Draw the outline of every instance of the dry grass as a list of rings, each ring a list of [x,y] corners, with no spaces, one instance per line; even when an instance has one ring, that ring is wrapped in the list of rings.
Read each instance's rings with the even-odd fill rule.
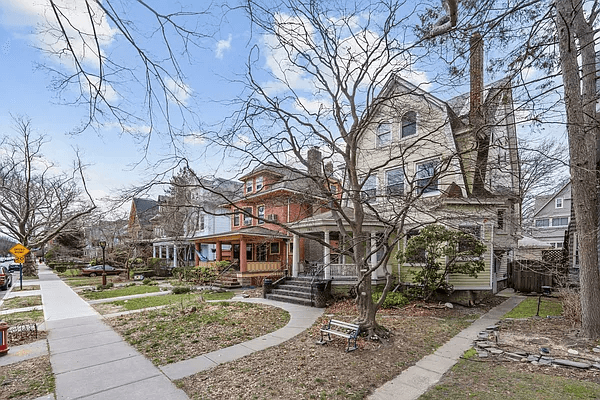
[[[581,322],[581,305],[579,292],[577,290],[568,288],[563,288],[559,290],[559,297],[561,300],[563,307],[563,315],[565,319],[571,323],[572,327],[580,326]]]

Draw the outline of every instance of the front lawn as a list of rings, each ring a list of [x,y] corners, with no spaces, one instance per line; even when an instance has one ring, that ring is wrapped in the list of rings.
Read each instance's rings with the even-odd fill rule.
[[[15,309],[42,305],[42,301],[41,296],[38,295],[34,296],[28,296],[16,297],[5,300],[0,309],[1,310]]]
[[[95,309],[102,314],[110,314],[124,311],[128,311],[154,307],[168,305],[172,304],[177,305],[183,308],[188,306],[200,299],[201,296],[204,300],[227,300],[232,298],[236,294],[232,292],[215,293],[211,292],[204,292],[200,293],[170,294],[159,296],[150,296],[124,300],[119,300],[111,302],[93,305]]]
[[[0,368],[0,399],[25,400],[34,399],[49,394],[53,395],[55,390],[55,380],[49,359],[49,356],[44,356],[13,364]]]
[[[440,383],[419,398],[421,400],[448,399],[496,399],[500,400],[509,399],[535,399],[556,400],[579,399],[600,399],[600,384],[566,377],[548,375],[541,372],[534,372],[540,368],[528,371],[524,370],[515,370],[515,363],[490,362],[482,361],[475,356],[461,360],[445,375]]]
[[[137,285],[135,286],[130,286],[112,289],[108,289],[99,291],[87,291],[80,293],[83,297],[89,300],[95,300],[102,299],[125,296],[158,292],[160,291],[160,288],[156,286],[142,285]]]
[[[562,315],[562,304],[559,299],[546,297],[539,299],[536,297],[529,297],[523,301],[512,310],[506,314],[503,318],[527,318],[536,316],[538,304],[538,299],[540,301],[539,317],[553,316],[558,316]]]
[[[39,323],[44,322],[44,315],[43,311],[39,310],[35,310],[31,311],[21,312],[6,314],[1,316],[0,319],[6,322],[10,325],[14,325],[22,323]]]
[[[191,358],[226,347],[241,343],[274,331],[286,325],[289,320],[289,314],[283,310],[263,305],[237,302],[224,302],[210,303],[198,301],[197,294],[195,301],[175,304],[163,309],[131,314],[108,319],[107,322],[138,350],[151,360],[156,365],[163,365]]]

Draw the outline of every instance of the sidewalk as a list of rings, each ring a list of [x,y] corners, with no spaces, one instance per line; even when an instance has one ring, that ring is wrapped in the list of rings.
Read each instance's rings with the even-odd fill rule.
[[[48,268],[44,265],[39,265],[40,284],[43,295],[43,307],[45,315],[52,368],[56,379],[56,399],[110,399],[114,400],[155,399],[188,399],[187,395],[179,389],[147,359],[124,341],[115,331],[102,322],[101,316]]]
[[[496,324],[502,316],[518,305],[526,297],[509,294],[507,301],[495,307],[458,334],[432,354],[423,358],[413,366],[405,370],[395,378],[377,389],[369,398],[369,400],[412,400],[417,399],[440,381],[443,375],[456,364],[464,352],[471,348],[479,332],[484,330],[488,327]]]

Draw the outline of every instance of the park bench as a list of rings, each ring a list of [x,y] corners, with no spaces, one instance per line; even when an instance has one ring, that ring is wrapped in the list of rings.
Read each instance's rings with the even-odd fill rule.
[[[346,352],[352,351],[357,349],[357,343],[356,343],[359,331],[359,325],[354,324],[332,319],[320,329],[321,339],[316,343],[323,345],[332,340],[331,335],[339,336],[347,339],[347,347]],[[327,335],[327,339],[323,340],[325,335]]]

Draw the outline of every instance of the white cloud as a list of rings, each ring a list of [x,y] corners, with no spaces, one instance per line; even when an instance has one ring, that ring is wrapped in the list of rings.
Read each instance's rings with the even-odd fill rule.
[[[197,145],[201,145],[205,143],[206,141],[201,132],[191,132],[185,136],[184,139],[184,143],[189,144],[194,146]]]
[[[168,76],[165,80],[165,85],[169,93],[169,100],[176,103],[180,103],[186,105],[192,93],[192,89],[186,84],[180,81],[176,81]]]
[[[222,40],[218,41],[216,49],[216,55],[215,53],[216,58],[221,59],[223,58],[225,51],[230,49],[231,48],[232,36],[230,33],[227,40]]]
[[[98,59],[105,50],[113,41],[116,31],[110,26],[102,9],[94,2],[89,2],[90,13],[86,6],[86,2],[75,0],[55,0],[54,3],[59,11],[61,17],[62,25],[66,32],[75,55],[85,64],[92,67],[98,65]],[[73,61],[71,57],[65,57],[64,49],[67,48],[67,43],[61,32],[54,12],[48,0],[0,0],[0,6],[3,11],[3,17],[1,23],[6,26],[18,26],[25,27],[34,26],[38,29],[31,37],[34,44],[49,54],[51,59],[58,63],[72,66]]]

